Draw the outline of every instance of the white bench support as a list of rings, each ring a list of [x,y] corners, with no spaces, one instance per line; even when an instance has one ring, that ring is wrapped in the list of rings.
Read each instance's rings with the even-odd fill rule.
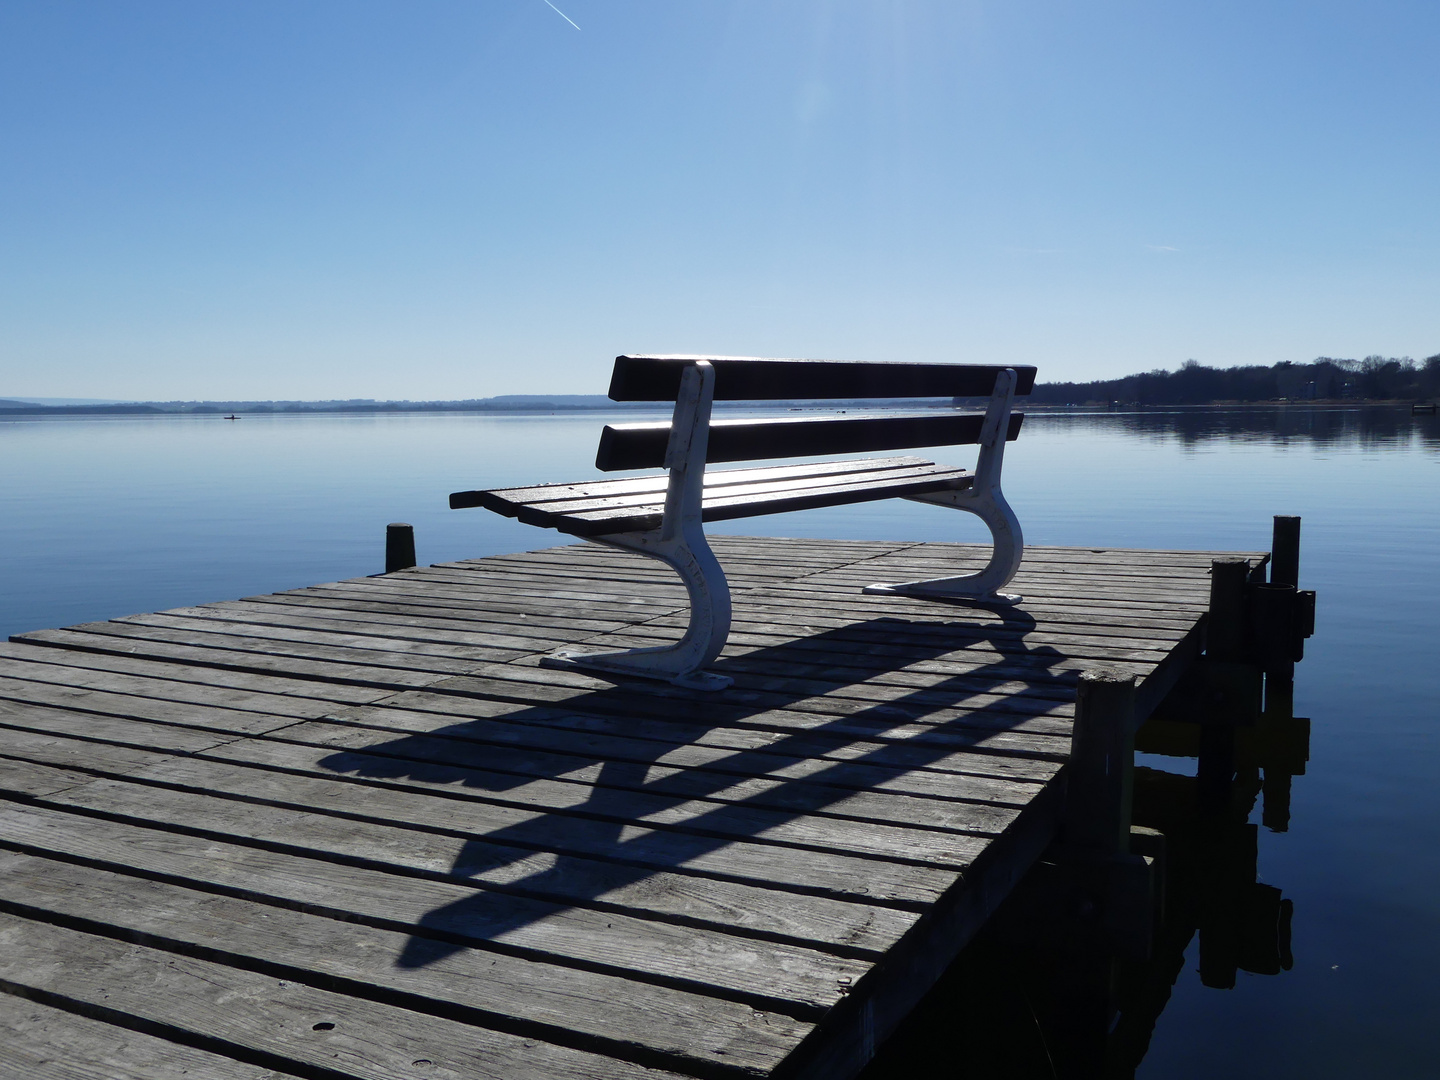
[[[677,570],[686,587],[690,603],[690,621],[682,640],[670,646],[601,651],[573,648],[560,649],[541,660],[541,666],[592,669],[609,673],[659,679],[692,689],[717,690],[731,685],[732,678],[702,670],[715,660],[728,638],[732,610],[728,582],[705,537],[702,524],[702,496],[714,386],[714,368],[708,361],[699,361],[684,370],[674,410],[664,465],[669,472],[664,512],[660,529],[617,533],[588,538],[595,542],[657,558]]]
[[[907,496],[913,500],[952,507],[978,515],[991,531],[993,546],[991,559],[983,570],[965,575],[892,584],[874,584],[863,589],[864,594],[892,594],[945,599],[987,605],[1015,605],[1023,599],[1020,595],[1000,591],[1017,573],[1023,554],[1023,536],[1017,517],[1002,494],[1000,482],[1006,439],[1017,376],[1012,368],[998,375],[982,428],[979,453],[972,486],[966,489]]]

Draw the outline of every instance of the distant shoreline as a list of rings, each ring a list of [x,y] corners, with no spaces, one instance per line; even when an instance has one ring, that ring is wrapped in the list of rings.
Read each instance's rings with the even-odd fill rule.
[[[1349,408],[1361,405],[1403,405],[1435,401],[1440,395],[1440,353],[1418,364],[1411,359],[1369,356],[1362,360],[1321,357],[1307,364],[1282,363],[1214,369],[1190,360],[1173,372],[1163,369],[1107,380],[1037,383],[1022,404],[1029,411],[1106,411],[1237,408]],[[617,402],[598,394],[518,394],[485,398],[430,401],[355,399],[318,400],[122,401],[91,399],[0,399],[0,415],[158,415],[455,412],[502,414],[619,410],[652,412],[669,407],[663,402]],[[892,407],[926,408],[973,407],[989,399],[923,399],[834,401],[716,402],[716,408],[825,409]]]
[[[452,413],[503,415],[609,412],[668,412],[671,406],[663,402],[617,402],[596,394],[591,402],[539,400],[499,404],[489,400],[470,402],[249,402],[123,403],[100,405],[42,405],[0,400],[0,418],[62,416],[153,416],[200,417],[306,415]],[[1217,401],[1200,404],[1170,404],[1127,402],[1042,403],[1022,400],[1016,404],[1028,413],[1194,412],[1199,411],[1283,409],[1328,410],[1374,407],[1410,407],[1415,399],[1344,399],[1316,400]],[[716,402],[716,409],[827,411],[900,407],[921,409],[983,406],[984,398],[957,402],[944,399],[867,399],[841,402],[782,401],[770,402]]]

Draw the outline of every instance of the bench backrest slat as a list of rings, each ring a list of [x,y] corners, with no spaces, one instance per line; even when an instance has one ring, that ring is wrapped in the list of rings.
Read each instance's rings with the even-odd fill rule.
[[[941,412],[933,415],[759,420],[733,420],[711,421],[706,462],[721,462],[843,453],[883,451],[916,447],[970,444],[979,442],[984,415]],[[607,424],[602,433],[595,466],[602,471],[663,467],[670,430],[670,423]],[[1006,438],[1011,442],[1018,437],[1024,414],[1011,414]]]
[[[991,395],[998,373],[1009,367],[1017,371],[1016,395],[1030,394],[1035,381],[1035,366],[808,360],[781,360],[743,357],[619,356],[616,360],[608,397],[617,401],[675,401],[684,367],[698,359],[708,359],[715,369],[714,400],[783,400],[945,397],[982,397]]]

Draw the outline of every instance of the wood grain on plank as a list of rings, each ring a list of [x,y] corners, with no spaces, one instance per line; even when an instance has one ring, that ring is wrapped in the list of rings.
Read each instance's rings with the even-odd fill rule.
[[[24,786],[41,789],[28,802],[0,806],[14,830],[5,841],[16,845],[27,835],[22,822],[48,808],[84,816],[77,839],[67,840],[68,850],[83,853],[108,832],[144,848],[162,846],[164,857],[195,849],[202,864],[189,871],[191,879],[239,889],[254,887],[251,866],[273,876],[276,866],[290,868],[297,880],[268,895],[292,903],[336,903],[327,883],[344,881],[360,867],[362,881],[377,883],[374,900],[351,901],[351,910],[394,920],[428,890],[413,882],[441,880],[468,886],[436,907],[470,896],[476,890],[491,890],[765,940],[783,941],[845,956],[875,959],[915,922],[916,912],[870,903],[786,891],[782,883],[750,884],[687,873],[684,867],[663,870],[528,849],[478,837],[462,838],[299,809],[251,802],[241,807],[219,795],[91,777],[93,787],[83,792],[54,785],[47,766],[22,763],[35,774]],[[30,845],[42,844],[46,834],[30,829]],[[308,881],[314,894],[293,893]],[[400,880],[387,886],[377,872]]]
[[[476,950],[583,968],[782,1010],[805,1011],[818,1002],[832,1005],[845,981],[858,979],[877,957],[840,956],[806,944],[770,940],[760,947],[754,937],[727,933],[697,921],[684,925],[614,908],[602,910],[530,896],[523,891],[488,889],[484,885],[402,876],[380,869],[252,848],[181,833],[67,813],[57,808],[0,803],[4,847],[40,855],[56,855],[122,873],[133,872],[182,885],[411,934]]]
[[[21,1080],[295,1080],[294,1075],[99,1020],[21,996],[29,988],[0,978],[0,1075]],[[79,944],[73,937],[63,937],[61,947]],[[42,954],[36,959],[53,961],[53,957]],[[0,937],[6,932],[0,923]],[[73,1009],[78,1003],[66,1002]]]
[[[914,907],[931,901],[955,882],[955,871],[797,848],[778,848],[762,840],[747,840],[634,824],[619,829],[606,817],[526,809],[489,801],[450,784],[442,788],[402,779],[353,782],[315,767],[315,751],[280,744],[235,743],[224,760],[133,750],[107,754],[98,762],[91,751],[82,772],[90,777],[180,788],[254,804],[268,804],[388,826],[398,826],[475,843],[473,859],[466,857],[467,872],[478,873],[491,847],[496,865],[504,866],[534,851],[611,862],[653,871],[682,873],[858,902]],[[23,733],[6,752],[17,760],[73,769],[76,757],[89,748],[72,740]],[[88,805],[89,796],[60,792],[55,798]],[[303,831],[287,842],[304,849]],[[443,771],[434,770],[434,780],[444,780]],[[317,822],[317,837],[326,833]]]
[[[57,1080],[122,1080],[128,1062],[152,1067],[134,1080],[280,1080],[292,1074],[234,1061],[222,1065],[224,1052],[360,1080],[412,1080],[416,1075],[468,1080],[670,1080],[671,1074],[601,1055],[318,988],[293,978],[284,978],[6,913],[0,919],[0,979],[14,991],[63,1000],[68,1011],[37,1015],[24,1006],[5,1010],[31,1028],[38,1023],[51,1044],[71,1049],[78,1061],[116,1070],[54,1074]],[[159,1032],[152,1042],[132,1029],[143,1025]]]
[[[245,964],[283,981],[325,982],[351,996],[383,1001],[416,1011],[619,1056],[630,1046],[639,1047],[655,1061],[713,1069],[718,1061],[742,1069],[770,1070],[811,1026],[808,1022],[728,1001],[584,970],[472,950],[373,927],[178,887],[167,883],[16,853],[0,852],[0,910],[27,919],[44,912],[92,935],[114,936],[233,967]]]

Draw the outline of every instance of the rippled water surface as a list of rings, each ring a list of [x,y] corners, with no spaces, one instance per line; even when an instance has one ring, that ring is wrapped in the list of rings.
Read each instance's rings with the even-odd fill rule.
[[[1301,585],[1319,591],[1318,628],[1296,677],[1296,713],[1312,719],[1309,766],[1294,779],[1288,832],[1259,829],[1258,877],[1292,903],[1290,970],[1240,975],[1230,990],[1203,986],[1195,940],[1138,1072],[1147,1077],[1428,1077],[1440,1075],[1440,673],[1440,422],[1404,410],[1358,409],[1031,416],[1006,460],[1005,485],[1030,542],[1101,547],[1267,549],[1271,514],[1300,514],[1304,520]],[[397,519],[414,523],[422,563],[548,546],[560,538],[478,510],[448,511],[445,497],[451,490],[590,476],[600,416],[412,415],[27,419],[0,422],[0,630],[9,633],[308,585],[382,570],[384,525]],[[970,517],[912,503],[889,502],[735,522],[716,531],[880,539],[982,539]],[[944,448],[937,457],[964,462],[965,454]]]

